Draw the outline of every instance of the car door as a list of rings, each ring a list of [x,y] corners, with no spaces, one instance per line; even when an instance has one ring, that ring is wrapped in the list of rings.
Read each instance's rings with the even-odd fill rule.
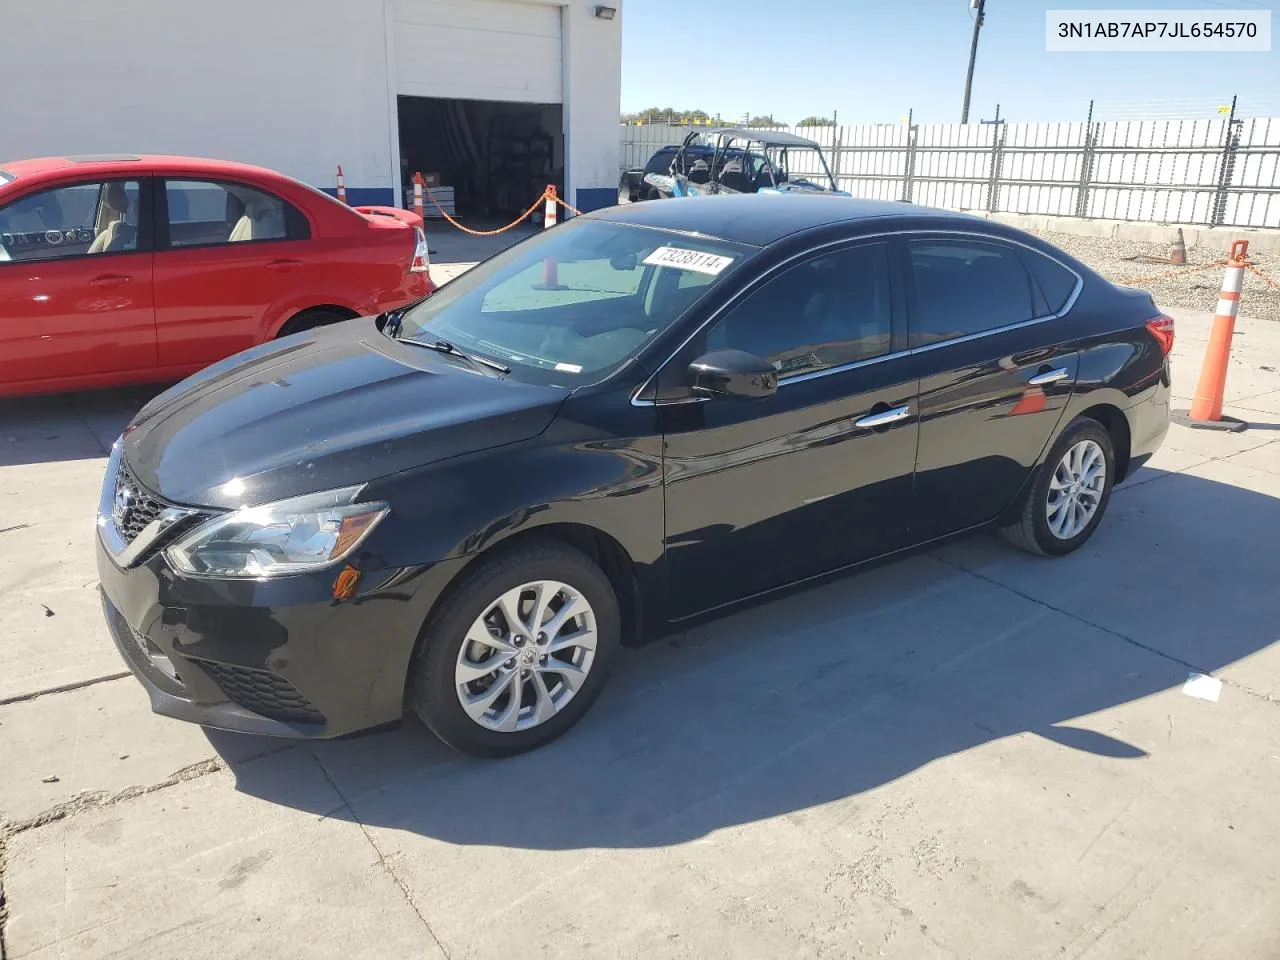
[[[1055,430],[1075,384],[1079,355],[1066,324],[1053,317],[1074,296],[1081,280],[1065,267],[1030,249],[989,236],[932,234],[909,237],[904,254],[908,284],[910,340],[920,376],[920,434],[911,524],[913,541],[923,541],[992,521],[1010,506]],[[1052,270],[1057,279],[1053,309],[1028,264],[1037,272]]]
[[[26,193],[0,207],[0,382],[11,383],[101,377],[150,368],[156,361],[148,189],[146,178],[126,177],[74,181]]]
[[[901,313],[901,297],[891,271],[890,244],[880,239],[814,254],[772,273],[735,301],[664,366],[659,378],[659,425],[664,437],[665,543],[674,615],[678,618],[890,551],[904,544],[915,456],[917,382],[894,321]],[[689,390],[688,365],[705,351],[739,349],[769,360],[779,372],[778,392],[763,399],[699,398]]]
[[[306,218],[288,202],[265,190],[237,182],[175,175],[164,178],[157,193],[160,211],[155,274],[157,338],[161,364],[195,369],[257,344],[263,336],[263,318],[270,306],[296,299],[294,293],[308,284],[307,240],[311,236]]]

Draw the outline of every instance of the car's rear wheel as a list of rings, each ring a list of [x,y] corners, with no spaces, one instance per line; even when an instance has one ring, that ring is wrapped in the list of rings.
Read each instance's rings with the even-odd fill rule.
[[[1001,532],[1010,542],[1027,551],[1049,556],[1060,556],[1076,550],[1090,538],[1104,515],[1113,489],[1115,474],[1114,449],[1108,432],[1094,420],[1080,416],[1058,438],[1045,461],[1045,466],[1028,492],[1018,521],[1003,528]]]
[[[604,686],[622,628],[616,597],[605,573],[580,551],[551,539],[521,546],[478,562],[451,591],[424,627],[412,668],[411,701],[415,712],[438,737],[457,749],[480,757],[505,757],[536,748],[562,735],[586,713]]]
[[[313,309],[299,313],[284,324],[277,335],[278,338],[350,319],[349,315],[333,311],[321,309]]]

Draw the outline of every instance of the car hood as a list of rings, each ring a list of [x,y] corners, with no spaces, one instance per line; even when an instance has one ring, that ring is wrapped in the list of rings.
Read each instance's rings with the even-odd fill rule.
[[[361,483],[440,460],[531,438],[546,429],[570,390],[564,388],[530,385],[473,372],[464,362],[384,338],[369,321],[352,321],[274,341],[224,360],[180,383],[148,403],[124,432],[122,456],[139,483],[171,502],[188,505],[232,508]]]

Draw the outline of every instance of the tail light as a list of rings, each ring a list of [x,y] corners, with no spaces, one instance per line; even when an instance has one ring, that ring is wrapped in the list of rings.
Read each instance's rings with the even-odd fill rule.
[[[416,240],[414,252],[410,268],[410,273],[418,273],[429,272],[429,254],[427,240],[421,227],[415,227]]]
[[[1175,335],[1173,318],[1163,314],[1146,322],[1145,326],[1159,344],[1165,357],[1171,352],[1174,344]]]

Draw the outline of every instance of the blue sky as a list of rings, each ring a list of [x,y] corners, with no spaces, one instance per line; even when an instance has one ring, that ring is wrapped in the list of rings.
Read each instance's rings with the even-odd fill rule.
[[[626,0],[623,19],[623,111],[658,105],[718,112],[727,120],[745,113],[770,114],[792,123],[809,114],[829,115],[836,109],[841,123],[897,122],[913,107],[917,123],[959,122],[972,24],[966,0],[724,0],[708,5],[681,0]],[[1280,15],[1270,0],[1055,0],[989,0],[979,45],[969,120],[993,118],[997,102],[1009,120],[1083,120],[1091,98],[1112,115],[1146,109],[1128,102],[1151,100],[1152,115],[1207,115],[1239,93],[1245,114],[1280,116]],[[1268,53],[1047,53],[1044,46],[1046,9],[1134,9],[1273,10],[1273,50]]]

